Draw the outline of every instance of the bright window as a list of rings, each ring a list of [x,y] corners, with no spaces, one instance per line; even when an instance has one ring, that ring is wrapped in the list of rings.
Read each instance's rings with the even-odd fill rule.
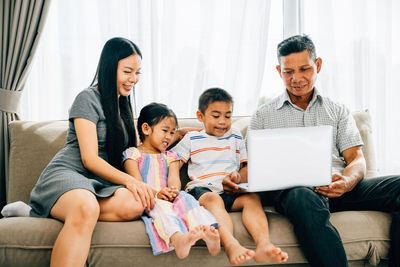
[[[25,120],[67,119],[68,110],[75,96],[92,81],[102,47],[107,40],[116,36],[125,37],[135,42],[143,52],[143,76],[136,88],[137,112],[143,106],[153,101],[166,103],[176,112],[178,117],[194,117],[197,109],[197,100],[202,91],[211,87],[221,87],[227,90],[233,95],[235,102],[234,115],[251,115],[256,108],[260,97],[271,98],[281,89],[281,82],[275,71],[276,59],[276,45],[282,38],[282,1],[251,0],[218,0],[156,0],[152,1],[134,0],[118,0],[114,1],[100,0],[61,0],[52,2],[49,13],[22,99],[21,116]]]

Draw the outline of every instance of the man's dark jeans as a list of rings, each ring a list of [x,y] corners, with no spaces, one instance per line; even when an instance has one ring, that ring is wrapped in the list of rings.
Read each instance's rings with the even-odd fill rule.
[[[378,178],[364,179],[351,191],[338,198],[328,199],[314,192],[312,188],[304,187],[298,187],[290,189],[260,193],[264,205],[274,203],[276,210],[286,215],[293,225],[295,234],[302,248],[302,250],[311,266],[320,267],[330,266],[335,267],[348,266],[347,259],[341,239],[338,232],[329,220],[331,212],[351,210],[372,210],[390,212],[393,218],[391,228],[391,247],[389,253],[390,257],[389,264],[390,267],[400,267],[400,176],[387,176]]]

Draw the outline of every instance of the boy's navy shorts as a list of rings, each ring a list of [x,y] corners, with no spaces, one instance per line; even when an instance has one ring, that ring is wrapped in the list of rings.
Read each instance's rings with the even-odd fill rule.
[[[222,198],[222,199],[224,203],[226,211],[230,211],[235,200],[239,195],[234,195],[228,194],[224,192],[224,193],[218,195]],[[187,192],[190,194],[197,200],[204,194],[209,192],[213,192],[213,191],[206,187],[196,187]]]

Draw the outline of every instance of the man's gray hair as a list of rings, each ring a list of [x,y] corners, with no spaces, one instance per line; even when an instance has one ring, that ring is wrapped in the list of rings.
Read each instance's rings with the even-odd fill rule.
[[[278,44],[277,50],[277,54],[279,65],[280,63],[280,57],[289,55],[293,53],[297,53],[306,50],[310,53],[309,54],[310,58],[314,61],[316,60],[316,52],[314,44],[310,38],[306,35],[295,35],[284,40]]]

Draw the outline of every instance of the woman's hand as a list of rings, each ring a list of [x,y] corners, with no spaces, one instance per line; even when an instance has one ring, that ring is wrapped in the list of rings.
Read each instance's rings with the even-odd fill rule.
[[[175,198],[178,195],[179,191],[176,187],[172,186],[170,187],[166,187],[162,189],[156,194],[157,196],[157,198],[168,201],[172,202]]]
[[[177,130],[176,131],[168,148],[166,149],[168,150],[174,147],[188,132],[193,131],[200,131],[203,129],[199,128],[192,128],[184,127],[186,128],[181,128]]]
[[[175,135],[177,139],[174,141],[178,141],[182,139],[188,132],[193,131],[200,131],[203,129],[199,128],[194,128],[184,127],[186,128],[181,128],[176,131]]]
[[[141,202],[144,208],[148,210],[152,209],[154,206],[154,194],[152,188],[148,185],[143,182],[135,180],[134,178],[127,182],[125,186],[130,191],[131,191],[136,200]]]

